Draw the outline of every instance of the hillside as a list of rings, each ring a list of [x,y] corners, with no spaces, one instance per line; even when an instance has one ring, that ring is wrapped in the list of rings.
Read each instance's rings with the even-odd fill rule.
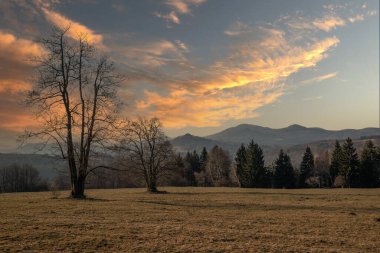
[[[353,139],[359,139],[365,136],[380,136],[380,128],[368,128],[357,130],[353,129],[335,130],[328,130],[320,128],[309,128],[298,125],[292,125],[284,128],[276,129],[247,124],[243,124],[225,130],[215,134],[207,136],[205,138],[217,141],[231,143],[246,143],[253,139],[260,145],[276,146],[280,146],[284,147],[293,145],[304,144],[316,141],[325,140],[345,139],[345,138],[349,137]]]

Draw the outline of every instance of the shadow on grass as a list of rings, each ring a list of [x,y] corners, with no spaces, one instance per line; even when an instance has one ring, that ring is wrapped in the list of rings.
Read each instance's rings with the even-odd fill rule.
[[[173,192],[170,194],[179,195],[271,195],[278,196],[276,195],[289,196],[306,196],[310,197],[319,196],[326,196],[329,194],[316,194],[298,193],[278,192],[262,192],[258,191],[242,192],[230,192],[226,191],[228,192]]]
[[[167,194],[171,193],[167,191],[162,191],[158,190],[153,192],[151,191],[146,191],[145,193],[151,194],[155,195],[153,194]]]
[[[230,203],[213,203],[207,203],[203,204],[195,203],[197,204],[185,203],[179,203],[163,201],[145,200],[137,200],[136,203],[140,203],[156,205],[171,206],[179,207],[196,208],[203,208],[207,209],[211,208],[218,209],[237,209],[254,210],[261,211],[259,210],[268,211],[278,211],[299,210],[322,211],[347,213],[351,215],[355,212],[373,212],[378,210],[378,208],[356,208],[348,209],[344,207],[327,206],[307,205],[288,205],[266,204],[262,204],[258,203],[252,204]]]
[[[97,202],[109,202],[116,201],[111,199],[106,199],[91,197],[78,198],[74,198],[70,196],[69,197],[63,198],[55,198],[58,199],[66,199],[78,201],[82,201]]]

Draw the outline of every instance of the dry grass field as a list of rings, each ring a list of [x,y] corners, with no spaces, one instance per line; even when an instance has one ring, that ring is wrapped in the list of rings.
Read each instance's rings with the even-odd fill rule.
[[[75,200],[67,198],[67,192],[60,192],[58,198],[53,198],[51,192],[0,194],[0,252],[194,252],[380,252],[380,189],[320,189],[298,190],[245,189],[229,188],[164,188],[169,194],[147,194],[144,189],[92,190],[87,191],[88,200]]]

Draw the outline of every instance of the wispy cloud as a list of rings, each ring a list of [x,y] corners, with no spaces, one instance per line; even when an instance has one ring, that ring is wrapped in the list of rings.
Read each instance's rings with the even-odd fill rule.
[[[326,17],[319,19],[317,19],[313,21],[314,26],[321,30],[328,32],[340,26],[344,26],[346,23],[342,18],[335,16],[328,16],[330,17]]]
[[[251,32],[251,27],[247,24],[240,21],[237,21],[233,23],[228,29],[224,31],[225,34],[229,36],[238,36],[247,33]]]
[[[377,14],[377,10],[368,10],[366,4],[360,5],[355,5],[351,2],[352,3],[338,4],[334,4],[324,5],[324,8],[329,11],[323,14],[319,17],[305,17],[301,12],[291,15],[283,16],[279,21],[291,29],[293,29],[296,31],[295,36],[305,36],[306,33],[314,32],[320,30],[326,32],[330,32],[340,27],[346,26],[349,23],[355,23],[363,20],[367,17],[373,16]]]
[[[68,31],[68,35],[74,39],[76,39],[80,36],[85,36],[89,43],[91,43],[103,48],[104,48],[103,41],[103,36],[100,34],[98,34],[86,26],[80,23],[70,19],[59,13],[55,11],[43,7],[42,10],[45,15],[46,19],[56,26],[61,28],[65,28],[70,27]]]
[[[198,5],[202,4],[208,0],[166,0],[165,3],[167,5],[175,9],[178,13],[183,14],[189,14],[191,11],[190,6],[194,5]]]
[[[178,64],[185,62],[186,58],[184,54],[188,52],[188,49],[185,43],[181,42],[180,40],[176,40],[175,43],[171,42],[167,40],[158,40],[160,41],[155,41],[137,45],[133,45],[120,49],[122,54],[129,60],[136,62],[136,64],[141,65],[152,67],[157,67],[166,65],[170,65],[171,63]]]
[[[325,80],[333,78],[337,76],[337,72],[332,72],[334,73],[331,73],[315,77],[311,79],[305,80],[300,83],[304,84],[315,83],[324,81]]]
[[[154,12],[154,14],[156,17],[164,19],[170,27],[171,22],[172,23],[176,24],[180,24],[180,20],[176,12],[172,11],[170,13],[166,14],[162,14],[158,12]]]
[[[161,118],[165,126],[171,128],[180,128],[186,126],[195,126],[200,127],[221,125],[226,119],[233,120],[257,117],[257,109],[278,100],[286,92],[285,80],[286,78],[304,68],[314,67],[319,62],[327,57],[326,53],[339,43],[339,39],[332,37],[317,41],[306,43],[301,47],[288,38],[285,31],[272,27],[268,28],[262,27],[250,27],[251,32],[255,39],[239,41],[238,35],[233,36],[235,42],[228,55],[223,59],[217,61],[205,68],[196,67],[195,72],[199,73],[198,76],[192,76],[188,79],[171,85],[168,92],[161,92],[145,91],[145,98],[137,101],[136,108],[138,112],[151,116],[155,115]]]
[[[255,110],[261,107],[265,104],[273,103],[276,99],[282,95],[282,91],[278,90],[274,92],[269,92],[266,94],[265,90],[256,90],[254,95],[252,92],[238,96],[234,91],[218,91],[207,95],[203,95],[189,90],[177,90],[173,89],[168,96],[162,96],[157,93],[145,91],[146,100],[140,100],[137,104],[137,110],[142,111],[149,112],[163,120],[165,127],[172,128],[179,128],[187,126],[218,126],[227,119],[238,119],[251,118],[258,115]]]
[[[172,24],[181,24],[180,15],[191,14],[192,12],[191,10],[192,6],[197,6],[202,4],[206,2],[208,0],[165,0],[164,4],[173,10],[166,14],[163,14],[159,12],[155,12],[153,13],[156,17],[161,18],[165,20],[168,28],[172,28]]]
[[[123,13],[127,11],[127,7],[126,4],[119,2],[115,2],[117,3],[113,3],[112,2],[111,7],[118,12]]]
[[[348,20],[352,23],[354,23],[359,21],[363,21],[364,19],[364,15],[355,15],[357,16],[349,17]]]
[[[322,96],[316,96],[314,97],[310,97],[304,98],[301,100],[306,101],[320,100],[324,97]]]

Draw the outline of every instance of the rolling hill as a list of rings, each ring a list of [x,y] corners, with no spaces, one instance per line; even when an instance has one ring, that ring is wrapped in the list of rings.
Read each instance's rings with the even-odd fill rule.
[[[295,124],[285,128],[275,129],[253,125],[243,124],[225,130],[215,134],[207,136],[205,138],[221,142],[234,143],[247,143],[252,139],[260,145],[275,146],[280,146],[284,147],[293,145],[304,144],[320,140],[343,139],[349,137],[353,139],[359,139],[368,136],[380,136],[380,128],[368,128],[357,130],[353,129],[337,130],[338,131],[327,130],[320,128],[309,128]]]

